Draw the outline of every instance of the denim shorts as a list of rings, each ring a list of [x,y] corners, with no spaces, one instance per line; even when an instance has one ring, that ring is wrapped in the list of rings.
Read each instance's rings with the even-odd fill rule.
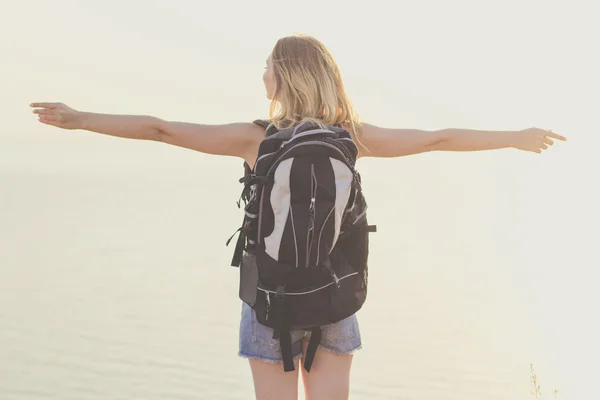
[[[273,338],[273,329],[262,325],[257,321],[255,312],[248,304],[243,303],[240,327],[239,348],[239,355],[246,358],[259,359],[265,362],[274,363],[282,362],[279,340]],[[336,354],[342,355],[351,354],[361,348],[361,338],[356,314],[336,323],[323,326],[320,347]],[[302,341],[310,338],[310,332],[301,330],[291,331],[292,345],[292,356],[297,359],[302,357]]]

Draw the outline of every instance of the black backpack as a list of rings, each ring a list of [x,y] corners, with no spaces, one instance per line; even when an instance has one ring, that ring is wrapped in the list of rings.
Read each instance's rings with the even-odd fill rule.
[[[360,176],[354,168],[358,150],[350,134],[340,127],[324,125],[306,121],[294,127],[279,131],[266,121],[260,120],[254,122],[266,128],[267,136],[260,145],[257,161],[252,171],[245,163],[246,175],[239,181],[245,185],[241,197],[245,204],[245,215],[232,262],[232,266],[240,266],[240,298],[254,308],[258,322],[274,329],[274,338],[280,340],[285,371],[293,371],[290,330],[312,331],[304,363],[305,370],[309,371],[321,336],[321,326],[337,322],[352,315],[361,308],[366,298],[367,284],[368,232],[375,232],[375,227],[368,225],[366,215],[367,206],[361,190]]]

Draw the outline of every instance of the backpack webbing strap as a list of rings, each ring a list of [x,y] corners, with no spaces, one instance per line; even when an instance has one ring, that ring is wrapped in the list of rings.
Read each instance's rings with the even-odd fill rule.
[[[309,342],[307,348],[307,350],[303,364],[306,371],[310,372],[311,367],[315,357],[318,346],[321,340],[321,327],[316,327],[311,330],[311,334]]]
[[[235,250],[234,249],[234,254],[232,260],[231,266],[238,267],[240,266],[242,260],[245,240],[246,238],[246,234],[242,228],[238,237]]]
[[[285,287],[280,285],[276,289],[275,296],[272,313],[275,324],[274,330],[273,339],[279,339],[281,334],[286,331],[285,326]]]
[[[365,227],[367,232],[373,233],[377,232],[377,226],[375,225],[369,225]]]
[[[276,289],[272,312],[272,316],[275,323],[273,339],[279,340],[285,372],[295,371],[295,368],[292,354],[291,337],[290,329],[287,329],[285,319],[285,286],[279,285]]]
[[[227,241],[226,244],[227,247],[235,235],[239,232],[238,240],[236,242],[236,247],[234,251],[234,254],[232,259],[231,266],[236,267],[240,266],[243,254],[245,238],[246,238],[246,234],[242,225]]]
[[[290,331],[283,331],[285,332],[280,332],[279,337],[280,344],[283,361],[284,367],[284,371],[287,372],[294,371],[295,369],[294,363],[292,355],[291,339],[291,335]]]
[[[364,232],[373,233],[377,232],[377,226],[375,225],[357,225],[350,227],[346,232],[350,233],[350,232],[354,233],[359,232]]]

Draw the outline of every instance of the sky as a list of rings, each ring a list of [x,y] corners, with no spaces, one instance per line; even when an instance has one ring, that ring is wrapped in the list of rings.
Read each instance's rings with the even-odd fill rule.
[[[511,164],[505,179],[516,179],[529,201],[539,205],[537,217],[542,227],[553,216],[563,223],[559,233],[536,232],[542,254],[562,245],[575,258],[596,266],[598,210],[597,173],[600,168],[595,151],[600,142],[598,129],[600,78],[600,57],[597,49],[600,31],[592,1],[491,1],[443,0],[346,2],[338,1],[287,1],[109,0],[100,2],[83,0],[5,1],[0,17],[0,153],[18,160],[12,149],[23,149],[23,143],[74,140],[72,133],[39,124],[28,106],[30,102],[58,101],[80,110],[124,114],[147,114],[171,120],[205,123],[250,121],[267,116],[269,105],[262,82],[264,63],[277,39],[293,33],[311,34],[324,42],[338,62],[350,96],[363,120],[384,127],[429,129],[460,128],[499,130],[519,130],[534,126],[555,131],[570,139],[542,155],[497,152],[467,156],[439,155],[423,155],[401,165],[425,172],[437,169],[438,176],[444,177],[444,161],[469,166],[477,159],[482,166]],[[87,141],[93,134],[81,133],[77,137]]]
[[[8,116],[0,135],[35,135],[42,131],[33,118],[25,119],[31,101],[60,101],[79,109],[102,112],[154,114],[161,117],[209,123],[244,121],[266,115],[268,106],[261,78],[265,61],[277,38],[296,32],[314,35],[327,45],[339,63],[349,93],[364,121],[386,126],[428,129],[455,127],[478,129],[522,129],[533,126],[551,129],[576,139],[585,135],[595,136],[585,124],[597,110],[600,62],[595,50],[599,29],[593,18],[591,2],[571,1],[371,1],[367,4],[314,1],[298,3],[265,0],[216,2],[174,0],[124,1],[109,0],[101,2],[56,0],[51,3],[38,0],[7,2],[0,17],[1,87],[0,105]]]

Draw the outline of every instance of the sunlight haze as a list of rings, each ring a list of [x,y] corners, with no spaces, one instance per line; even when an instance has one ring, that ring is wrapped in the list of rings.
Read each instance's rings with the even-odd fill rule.
[[[232,249],[223,245],[239,224],[240,160],[215,157],[157,143],[118,139],[82,131],[66,131],[40,124],[28,105],[33,102],[62,102],[81,111],[153,115],[164,119],[213,124],[248,121],[269,116],[262,76],[266,58],[278,38],[294,33],[312,34],[328,47],[339,64],[348,93],[363,121],[391,128],[517,130],[540,126],[568,137],[541,155],[509,149],[490,152],[425,154],[398,159],[359,160],[371,221],[379,226],[372,239],[369,298],[359,316],[364,342],[352,368],[351,399],[529,399],[529,363],[535,363],[546,399],[555,387],[561,390],[558,399],[582,399],[597,391],[600,330],[595,322],[600,298],[598,291],[598,203],[600,87],[599,25],[592,1],[407,1],[331,2],[146,0],[116,1],[7,1],[0,16],[0,243],[0,396],[3,400],[251,398],[252,384],[247,362],[236,357],[240,302],[237,296],[238,271],[228,267]]]

